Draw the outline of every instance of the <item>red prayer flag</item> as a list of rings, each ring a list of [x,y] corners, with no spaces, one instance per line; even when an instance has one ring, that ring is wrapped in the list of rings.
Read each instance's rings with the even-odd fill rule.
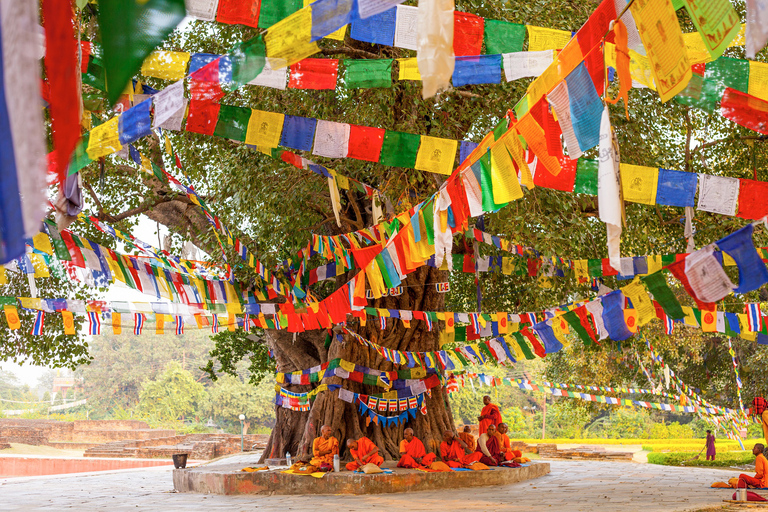
[[[213,135],[218,119],[220,107],[218,101],[224,96],[219,79],[219,59],[216,59],[190,75],[189,87],[190,91],[189,111],[186,126],[187,131],[209,135]]]
[[[469,254],[464,254],[463,267],[462,271],[465,273],[475,273],[475,265],[473,255]]]
[[[316,59],[308,58],[300,61],[290,66],[290,76],[288,88],[321,90],[326,89],[335,89],[337,80],[338,70],[338,59]]]
[[[731,88],[726,88],[721,101],[721,115],[734,122],[740,125],[763,134],[768,134],[768,102]]]
[[[584,61],[586,67],[591,77],[596,90],[600,95],[603,91],[605,78],[605,72],[602,48],[602,46],[596,46],[590,53],[585,56]]]
[[[454,38],[453,42],[454,54],[457,56],[476,56],[481,54],[484,32],[484,18],[473,14],[461,12],[454,12]]]
[[[613,0],[603,0],[600,4],[590,16],[586,23],[579,29],[576,35],[578,43],[584,55],[588,54],[593,48],[602,42],[602,39],[608,31],[610,22],[616,18],[616,10]],[[613,31],[608,35],[607,42],[613,42]]]
[[[608,258],[603,258],[601,261],[602,264],[602,268],[603,276],[611,276],[618,275],[618,270],[615,269],[611,266],[610,261]]]
[[[81,49],[81,73],[87,73],[90,56],[92,53],[92,43],[88,41],[81,41],[80,45]]]
[[[48,97],[51,120],[53,144],[55,150],[56,166],[59,182],[63,185],[66,178],[70,157],[80,137],[80,92],[77,60],[78,50],[74,30],[72,2],[60,0],[43,0],[42,5],[43,22],[46,40],[45,64],[47,80],[50,88]]]
[[[560,160],[561,166],[561,173],[555,176],[547,172],[536,172],[534,175],[534,184],[541,187],[569,192],[573,192],[575,180],[578,160],[573,160],[564,155]]]
[[[768,196],[768,182],[756,181],[755,180],[741,179],[740,182],[737,216],[742,218],[751,219],[760,219],[768,214],[768,203],[766,199]]]
[[[260,6],[261,0],[219,0],[218,9],[216,15],[216,20],[221,23],[230,24],[240,24],[252,27],[257,29],[260,10]]]
[[[380,157],[385,131],[384,129],[354,125],[350,125],[350,131],[348,147],[348,157],[373,162],[378,162]]]

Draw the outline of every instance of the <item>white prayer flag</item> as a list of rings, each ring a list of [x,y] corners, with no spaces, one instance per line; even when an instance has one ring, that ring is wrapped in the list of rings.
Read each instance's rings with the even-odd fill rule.
[[[610,122],[608,109],[606,105],[602,115],[599,142],[598,193],[598,203],[600,219],[606,224],[607,232],[607,242],[610,265],[616,270],[620,271],[620,239],[622,231],[622,214],[623,206],[620,187],[618,146],[615,141]]]
[[[194,18],[206,21],[211,21],[215,20],[219,0],[185,0],[187,15]]]
[[[745,34],[746,42],[746,58],[752,60],[759,51],[765,46],[768,41],[768,1],[764,0],[746,0],[746,30]]]
[[[699,195],[697,209],[719,214],[733,216],[736,214],[736,209],[739,192],[739,180],[736,178],[699,174]]]
[[[417,50],[417,29],[418,7],[398,5],[396,13],[396,21],[394,41],[394,46],[412,50]]]
[[[462,172],[462,178],[466,195],[466,197],[470,212],[470,216],[475,217],[482,215],[484,212],[482,208],[481,190],[473,171],[471,169],[467,169]]]
[[[330,158],[343,158],[347,156],[350,130],[350,125],[345,123],[339,123],[322,120],[317,121],[314,143],[313,154]]]
[[[687,256],[685,260],[685,273],[691,287],[699,301],[707,303],[717,302],[733,291],[734,286],[713,254],[715,246],[709,245]]]
[[[403,0],[358,0],[358,10],[360,17],[364,19],[386,11],[405,1]]]
[[[153,124],[153,129],[160,127],[181,111],[181,117],[183,117],[183,108],[185,107],[184,88],[183,80],[180,80],[157,93],[153,97],[154,108],[155,110]],[[176,130],[180,130],[180,123],[179,126]],[[175,128],[166,128],[170,130]]]
[[[269,87],[274,89],[285,90],[287,83],[288,68],[285,59],[273,59],[267,58],[263,70],[254,79],[248,82],[248,84]]]
[[[502,54],[505,75],[507,82],[527,77],[537,77],[541,75],[553,61],[554,55],[553,50],[542,50],[544,51],[522,52],[506,53]]]

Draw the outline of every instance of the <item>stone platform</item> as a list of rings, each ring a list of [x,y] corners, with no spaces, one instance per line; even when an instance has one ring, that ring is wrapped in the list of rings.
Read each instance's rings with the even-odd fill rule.
[[[286,474],[280,472],[286,468],[249,473],[241,471],[243,463],[207,465],[173,471],[173,482],[176,492],[187,492],[229,495],[254,494],[267,495],[279,494],[286,495],[360,495],[452,489],[468,487],[506,485],[544,476],[550,472],[550,463],[529,463],[526,467],[514,468],[496,468],[485,471],[448,472],[433,473],[409,469],[391,468],[395,463],[385,463],[382,467],[395,470],[394,474],[365,475],[346,471],[326,474],[322,479],[310,476]]]

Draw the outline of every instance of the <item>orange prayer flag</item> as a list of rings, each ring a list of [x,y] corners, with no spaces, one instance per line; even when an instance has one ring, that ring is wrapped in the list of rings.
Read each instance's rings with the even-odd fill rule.
[[[156,334],[160,335],[164,334],[164,327],[165,315],[163,314],[157,314],[155,315],[156,319]]]
[[[75,332],[74,320],[72,312],[66,311],[61,311],[62,316],[64,329],[64,335],[73,335],[77,332]]]
[[[113,312],[111,316],[111,319],[113,334],[117,335],[121,334],[121,314],[119,313]]]
[[[3,308],[6,315],[6,320],[10,329],[12,330],[16,330],[20,329],[20,320],[18,314],[17,307],[10,305],[4,305]]]
[[[236,330],[238,325],[237,320],[237,318],[235,314],[230,314],[228,318],[228,330],[230,331],[234,331]]]

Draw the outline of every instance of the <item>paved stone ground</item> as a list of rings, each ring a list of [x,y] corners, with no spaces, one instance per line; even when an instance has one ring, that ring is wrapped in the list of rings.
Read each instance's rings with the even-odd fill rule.
[[[735,472],[700,468],[679,468],[624,462],[582,461],[551,461],[552,474],[534,480],[505,486],[362,496],[280,496],[260,497],[204,495],[174,493],[169,469],[155,468],[107,473],[0,480],[0,511],[63,510],[69,509],[94,511],[153,510],[168,512],[196,510],[235,512],[257,510],[267,512],[305,511],[313,509],[340,512],[364,510],[411,511],[443,510],[568,511],[672,511],[699,510],[723,504],[722,500],[730,497],[733,491],[708,488],[713,481],[726,479]],[[253,455],[237,456],[245,465],[253,462]]]

